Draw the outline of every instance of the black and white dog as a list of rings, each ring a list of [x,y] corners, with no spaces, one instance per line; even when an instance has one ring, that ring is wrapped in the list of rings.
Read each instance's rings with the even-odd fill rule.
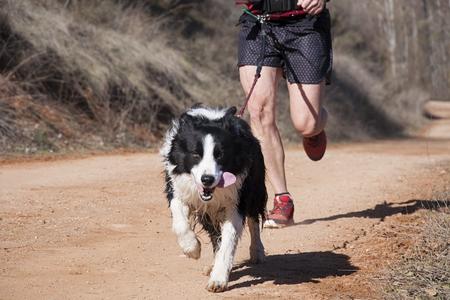
[[[210,236],[215,256],[212,268],[209,272],[210,278],[206,289],[212,292],[220,292],[226,290],[237,244],[242,232],[246,218],[251,236],[250,261],[256,263],[264,261],[264,248],[260,238],[259,220],[264,218],[267,196],[265,184],[265,166],[259,142],[252,134],[248,125],[245,121],[235,116],[236,108],[222,109],[213,109],[202,106],[194,106],[173,123],[167,133],[161,152],[164,159],[166,179],[166,192],[173,219],[173,230],[177,236],[178,242],[186,256],[196,259],[200,258],[201,246],[194,232],[195,223],[200,223]]]

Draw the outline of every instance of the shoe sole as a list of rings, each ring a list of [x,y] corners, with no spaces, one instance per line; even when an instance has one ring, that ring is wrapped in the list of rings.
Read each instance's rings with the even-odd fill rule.
[[[294,220],[292,219],[291,219],[285,223],[278,223],[273,220],[266,220],[263,225],[263,228],[274,229],[281,229],[290,226],[294,224]]]
[[[305,146],[305,140],[303,140],[303,145],[305,152],[305,153],[308,157],[310,159],[313,161],[320,161],[324,156],[326,152],[327,146],[327,136],[325,132],[323,130],[324,140],[324,148],[323,153],[320,154],[322,155],[316,156],[312,153],[308,153],[307,148],[307,146]]]

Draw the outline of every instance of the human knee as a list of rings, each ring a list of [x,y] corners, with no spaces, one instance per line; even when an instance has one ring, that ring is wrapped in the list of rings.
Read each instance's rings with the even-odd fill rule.
[[[256,124],[264,129],[269,129],[275,126],[275,113],[273,105],[269,105],[271,99],[266,97],[271,97],[270,95],[262,96],[254,95],[260,97],[258,98],[254,97],[255,101],[251,100],[250,101],[248,106],[248,110],[250,115],[250,119],[253,124]]]
[[[250,118],[251,123],[259,128],[265,132],[269,132],[271,130],[276,127],[275,121],[275,117],[273,112],[262,106],[258,106],[260,107],[255,107],[249,108]]]
[[[328,118],[328,114],[326,109],[322,108],[321,107],[319,115],[307,114],[292,116],[292,119],[294,127],[298,132],[304,136],[311,136],[315,135],[319,133],[323,130],[326,125]]]
[[[293,124],[295,129],[301,134],[304,136],[310,136],[318,134],[323,128],[322,124],[318,119],[311,116],[310,116],[299,119],[293,120]]]

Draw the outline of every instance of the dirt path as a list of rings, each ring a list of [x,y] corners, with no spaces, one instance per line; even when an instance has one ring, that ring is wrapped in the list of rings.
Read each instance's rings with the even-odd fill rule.
[[[162,192],[161,159],[155,154],[135,154],[49,162],[36,162],[0,166],[0,299],[159,299],[226,298],[326,298],[330,290],[336,290],[336,298],[346,298],[341,286],[351,283],[365,262],[356,263],[342,250],[388,217],[420,208],[413,200],[427,200],[435,181],[448,173],[450,157],[450,139],[417,139],[331,147],[325,159],[317,164],[309,161],[300,148],[290,148],[287,152],[287,173],[292,193],[296,198],[295,226],[281,230],[264,230],[262,236],[267,252],[267,263],[256,267],[242,264],[248,256],[249,234],[245,231],[237,253],[236,267],[231,277],[230,290],[220,295],[210,295],[204,288],[208,279],[202,275],[202,269],[212,261],[211,247],[206,236],[202,233],[202,257],[198,262],[183,257],[170,230],[170,215]],[[327,285],[327,294],[321,290]]]

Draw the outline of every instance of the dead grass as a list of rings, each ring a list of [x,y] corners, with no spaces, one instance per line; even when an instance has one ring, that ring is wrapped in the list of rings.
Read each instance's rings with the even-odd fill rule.
[[[29,96],[30,106],[46,103],[45,106],[53,108],[54,114],[39,114],[39,119],[54,127],[53,121],[59,118],[62,126],[79,131],[80,137],[87,132],[93,134],[86,140],[99,140],[96,143],[85,142],[85,137],[77,142],[86,146],[93,144],[97,147],[107,144],[114,146],[135,145],[150,146],[172,117],[194,102],[206,102],[215,92],[207,92],[212,84],[211,76],[185,59],[185,55],[168,44],[167,31],[160,29],[166,23],[162,17],[156,18],[146,11],[143,5],[126,5],[112,1],[72,1],[68,7],[56,1],[0,1],[3,11],[1,24],[2,32],[0,59],[0,68],[5,81],[14,81],[14,85]],[[41,129],[34,137],[19,132],[28,130],[11,120],[15,119],[25,119],[27,115],[19,115],[20,111],[10,108],[1,123],[4,144],[13,144],[17,141],[24,146],[18,148],[33,148],[51,144],[52,136],[59,136],[72,142],[74,135],[60,128]],[[3,93],[0,101],[3,112],[9,105],[8,94]],[[40,126],[35,118],[30,118],[31,127]],[[72,127],[72,123],[80,123],[82,128]]]
[[[236,65],[236,48],[238,27],[234,26],[240,13],[233,3],[217,0],[206,1],[130,0],[35,0],[0,0],[0,73],[9,85],[20,91],[12,97],[6,92],[0,92],[0,110],[1,152],[18,151],[59,151],[68,147],[74,148],[154,147],[172,118],[194,103],[203,102],[215,106],[241,105],[244,96],[239,83]],[[335,77],[332,87],[328,89],[326,105],[330,112],[329,137],[333,140],[361,140],[390,136],[398,136],[422,126],[421,105],[429,95],[421,89],[395,90],[383,76],[383,56],[378,48],[371,49],[373,43],[366,45],[366,37],[349,29],[345,16],[337,9],[331,13],[337,21],[335,41],[336,51]],[[279,125],[283,138],[296,142],[300,139],[290,123],[288,99],[285,86],[280,88],[278,109]],[[21,102],[22,110],[10,102]]]
[[[151,20],[144,18],[137,8],[122,11],[122,7],[111,2],[107,5],[99,3],[104,1],[93,1],[82,3],[72,12],[56,4],[41,4],[30,1],[8,1],[8,21],[13,32],[19,33],[23,44],[28,43],[29,47],[23,47],[20,62],[10,72],[19,75],[28,85],[37,85],[40,90],[53,96],[56,100],[65,101],[77,100],[86,102],[89,109],[100,121],[111,122],[111,113],[116,103],[122,101],[121,97],[132,98],[128,110],[146,108],[148,122],[152,123],[162,102],[166,102],[175,108],[180,101],[175,96],[181,96],[187,86],[182,84],[188,76],[195,76],[187,71],[188,65],[181,55],[167,47],[164,35],[142,32],[146,25],[152,29]],[[90,22],[89,14],[109,17],[96,22],[102,26]],[[164,80],[165,86],[156,80],[151,80],[155,73],[162,77],[160,81]],[[180,85],[178,94],[168,91]],[[86,20],[82,19],[81,14],[88,16]],[[135,20],[128,23],[122,20]],[[130,34],[131,28],[137,28]]]
[[[450,299],[450,293],[450,207],[444,203],[449,203],[450,199],[450,191],[447,191],[438,195],[436,203],[441,205],[436,205],[435,210],[428,212],[425,216],[425,221],[420,234],[413,245],[402,257],[400,261],[390,265],[388,272],[380,278],[384,288],[384,297],[387,299]]]

